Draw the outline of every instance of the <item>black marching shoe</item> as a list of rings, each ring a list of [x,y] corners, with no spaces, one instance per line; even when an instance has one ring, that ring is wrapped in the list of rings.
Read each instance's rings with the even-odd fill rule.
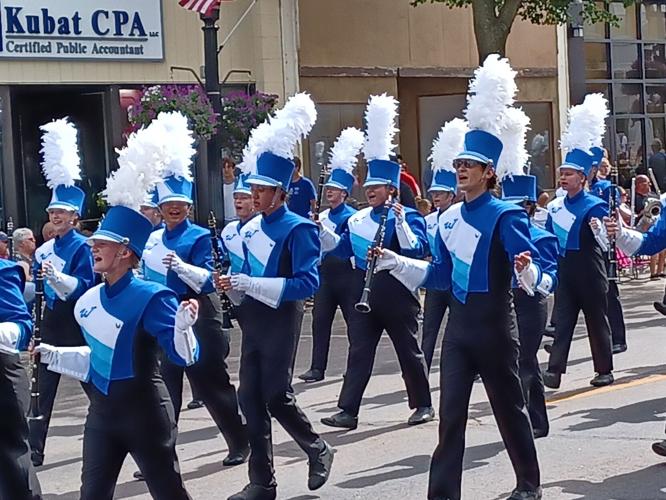
[[[327,481],[329,477],[334,457],[334,450],[323,440],[324,449],[320,452],[314,460],[309,460],[308,481],[308,490],[316,490],[322,487]]]
[[[533,438],[536,439],[542,438],[547,436],[550,430],[546,429],[533,429]]]
[[[561,374],[548,371],[542,373],[543,382],[546,387],[554,389],[559,389],[561,384]]]
[[[661,314],[665,316],[666,316],[666,304],[665,304],[661,302],[653,302],[653,306],[657,312],[658,311]]]
[[[506,499],[509,500],[542,500],[542,489],[543,488],[539,487],[535,490],[522,490],[516,489],[512,492],[511,496]]]
[[[250,454],[250,447],[246,445],[246,447],[240,449],[234,450],[230,450],[226,458],[222,462],[224,466],[236,466],[244,463],[248,458]]]
[[[145,477],[144,476],[140,470],[138,470],[133,473],[133,478],[138,481],[145,481]]]
[[[543,335],[547,337],[554,338],[555,336],[555,326],[553,325],[547,325],[544,330],[544,331]]]
[[[187,408],[191,410],[198,409],[204,407],[204,403],[202,400],[194,399],[187,404]]]
[[[322,370],[315,369],[310,369],[297,377],[307,383],[311,383],[320,381],[324,380],[324,374]]]
[[[353,430],[357,428],[358,418],[344,411],[341,411],[329,417],[325,417],[321,419],[321,423],[330,427],[343,428]]]
[[[42,465],[44,461],[44,454],[33,450],[31,453],[31,460],[34,467],[38,467]]]
[[[612,347],[612,353],[615,354],[623,353],[623,352],[627,351],[627,344],[613,344]]]
[[[653,443],[651,447],[652,447],[653,452],[661,456],[662,456],[666,457],[666,440],[661,440],[663,441]]]
[[[552,352],[553,343],[552,345],[552,343],[545,343],[543,347],[545,351],[549,354],[553,353]]]
[[[251,483],[244,487],[242,491],[229,497],[228,500],[274,500],[277,498],[275,486],[271,487],[266,487]]]
[[[597,387],[601,387],[609,385],[614,382],[614,378],[611,372],[606,374],[596,374],[594,378],[590,381],[590,385]]]
[[[431,405],[428,407],[421,407],[416,409],[407,421],[408,425],[417,425],[432,421],[435,417],[435,412]]]

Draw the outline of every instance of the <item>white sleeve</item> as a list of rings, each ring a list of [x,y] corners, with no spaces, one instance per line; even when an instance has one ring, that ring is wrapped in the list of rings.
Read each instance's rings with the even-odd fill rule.
[[[644,239],[644,234],[632,229],[626,228],[622,228],[620,235],[616,240],[617,247],[628,256],[632,256],[638,251],[642,244]]]
[[[47,277],[48,283],[62,301],[66,301],[69,296],[77,289],[79,281],[76,277],[61,272],[55,271],[53,276]]]
[[[281,299],[286,283],[286,278],[268,277],[251,277],[250,286],[246,293],[261,302],[275,309],[280,305]]]
[[[72,377],[78,380],[85,382],[89,380],[90,373],[90,357],[91,351],[88,346],[82,346],[78,347],[54,347],[54,351],[50,354],[47,368],[51,371]]]
[[[397,255],[396,254],[397,265],[388,272],[401,282],[405,287],[411,291],[417,290],[424,282],[428,274],[430,266],[429,262]]]
[[[337,247],[341,239],[341,237],[327,227],[323,225],[320,228],[319,235],[322,253],[326,253],[331,251]]]
[[[18,346],[21,336],[21,330],[18,324],[11,322],[0,323],[0,352],[4,352],[12,354],[18,353]]]
[[[402,219],[399,223],[396,220],[396,232],[400,246],[403,250],[415,249],[418,245],[418,240],[406,220],[407,219]]]

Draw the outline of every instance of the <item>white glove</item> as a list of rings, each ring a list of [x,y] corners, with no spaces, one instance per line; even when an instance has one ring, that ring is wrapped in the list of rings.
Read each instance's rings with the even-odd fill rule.
[[[644,240],[644,234],[632,229],[625,227],[621,218],[619,218],[617,222],[618,230],[615,241],[618,248],[628,256],[632,256],[638,252]]]
[[[396,233],[400,247],[405,250],[414,249],[418,246],[418,240],[411,228],[405,219],[403,213],[399,216],[396,215],[395,229],[396,227]]]
[[[197,293],[200,293],[205,283],[210,277],[210,272],[206,269],[185,263],[177,254],[171,252],[166,256],[165,260],[169,260],[169,268],[175,272],[182,281]]]
[[[185,306],[181,303],[178,308],[175,316],[174,333],[174,346],[177,353],[185,362],[187,366],[194,364],[197,359],[198,343],[193,331],[192,327],[196,322],[198,318],[198,311]]]
[[[327,227],[321,224],[319,228],[319,236],[322,253],[326,253],[331,251],[337,247],[341,239],[341,237]]]
[[[534,296],[534,290],[539,276],[539,272],[537,266],[533,263],[529,263],[531,264],[519,272],[514,264],[514,271],[517,281],[518,285],[530,296]]]
[[[18,324],[11,322],[0,323],[0,352],[4,352],[12,354],[18,353],[18,344],[21,338],[21,330]]]
[[[396,253],[388,249],[382,249],[382,253],[378,256],[377,261],[375,268],[375,272],[378,272],[386,270],[390,271],[395,269],[399,264],[398,259],[399,255]]]
[[[91,350],[88,346],[72,347],[58,347],[43,343],[35,347],[35,352],[40,354],[40,359],[42,363],[46,364],[49,370],[58,373],[63,374],[84,382],[89,380]]]
[[[380,257],[378,258],[375,270],[378,271],[388,270],[398,281],[411,291],[417,290],[425,280],[429,271],[430,265],[428,262],[402,256],[388,249],[383,249]]]
[[[251,277],[245,274],[237,274],[231,276],[231,284],[233,289],[240,292],[244,292],[248,295],[265,304],[275,309],[279,306],[286,282],[286,278],[270,277]]]
[[[42,267],[45,278],[51,287],[62,301],[66,301],[69,296],[75,291],[78,286],[78,279],[74,277],[56,270],[52,263],[48,262],[43,262]]]
[[[539,293],[545,297],[547,297],[552,293],[553,281],[552,277],[548,273],[543,273],[542,278],[536,289]]]
[[[602,250],[602,251],[607,252],[609,247],[608,237],[606,229],[604,224],[596,217],[592,217],[589,222],[589,224],[595,238]]]

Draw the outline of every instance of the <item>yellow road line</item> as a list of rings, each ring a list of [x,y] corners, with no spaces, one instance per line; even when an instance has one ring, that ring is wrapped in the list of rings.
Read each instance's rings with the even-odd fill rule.
[[[599,388],[586,388],[567,395],[553,397],[547,400],[547,404],[559,403],[603,394],[638,386],[661,381],[666,381],[666,374],[654,374],[646,377],[636,379],[621,383],[617,383],[607,386]]]

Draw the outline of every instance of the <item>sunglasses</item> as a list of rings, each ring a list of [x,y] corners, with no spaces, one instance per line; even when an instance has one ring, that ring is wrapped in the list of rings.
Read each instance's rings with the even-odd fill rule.
[[[463,169],[468,169],[476,167],[484,167],[484,165],[477,161],[469,159],[457,159],[453,161],[453,166],[455,170]]]

